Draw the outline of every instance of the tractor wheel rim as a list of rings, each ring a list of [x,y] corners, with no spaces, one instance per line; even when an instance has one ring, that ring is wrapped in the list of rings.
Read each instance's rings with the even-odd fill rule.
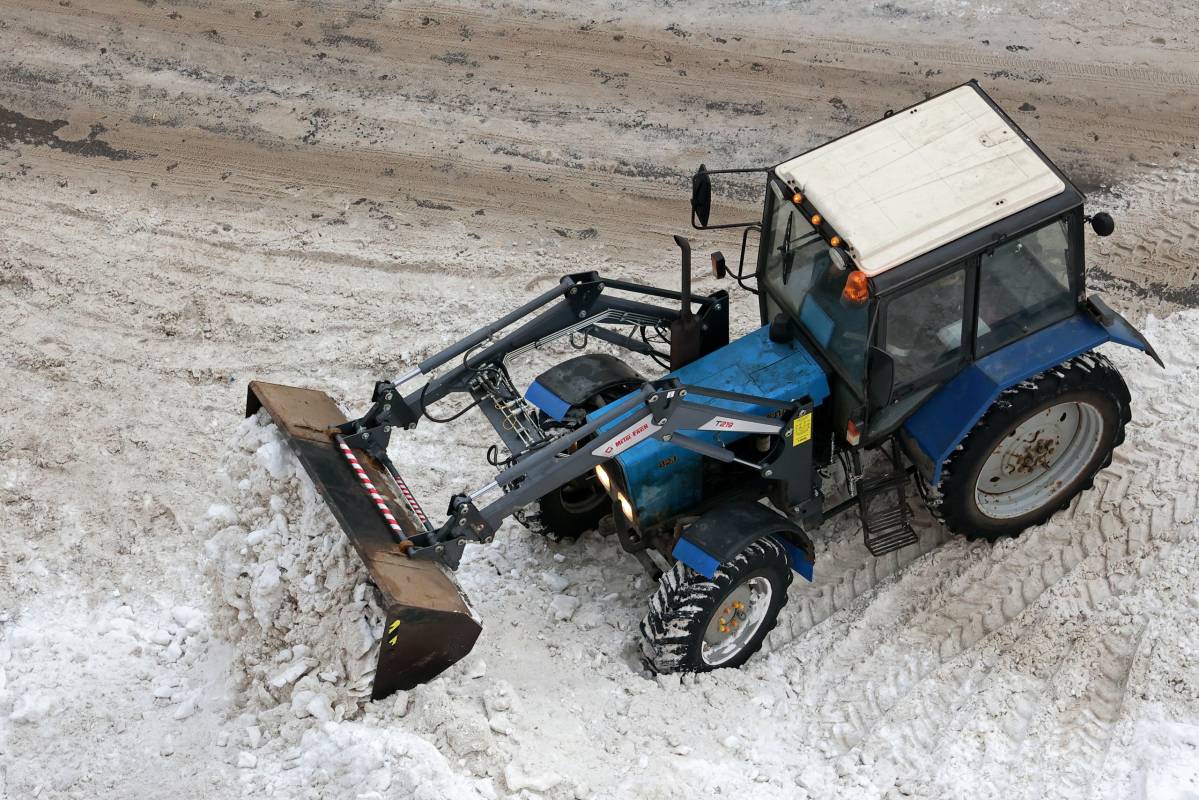
[[[990,454],[979,472],[975,490],[976,505],[982,514],[993,519],[1011,519],[1039,510],[1054,501],[1090,464],[1100,445],[1104,428],[1103,418],[1096,406],[1083,402],[1063,402],[1039,410],[1015,426]]]
[[[769,580],[761,576],[755,576],[744,582],[727,595],[715,610],[706,628],[701,648],[701,657],[706,665],[714,667],[728,662],[741,652],[757,633],[765,619],[770,606],[773,589]]]

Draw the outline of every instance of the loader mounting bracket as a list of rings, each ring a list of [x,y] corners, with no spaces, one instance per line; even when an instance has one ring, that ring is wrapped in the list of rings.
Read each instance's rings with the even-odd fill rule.
[[[374,454],[385,453],[392,428],[410,429],[415,428],[420,416],[419,412],[411,407],[390,381],[377,381],[372,396],[373,405],[362,417],[346,422],[336,427],[343,434],[351,447],[368,450]]]
[[[468,496],[459,494],[452,496],[448,510],[449,518],[440,529],[413,538],[418,545],[407,552],[409,556],[416,559],[437,561],[452,570],[457,570],[467,541],[488,543],[493,539],[495,531]]]

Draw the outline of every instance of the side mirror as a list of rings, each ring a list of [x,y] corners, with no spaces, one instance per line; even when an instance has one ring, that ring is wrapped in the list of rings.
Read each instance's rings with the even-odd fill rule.
[[[1110,214],[1106,212],[1101,212],[1091,216],[1090,221],[1093,230],[1099,237],[1106,237],[1112,234],[1114,230],[1114,221]]]
[[[710,218],[711,208],[711,180],[705,165],[701,164],[692,179],[692,188],[691,205],[693,217],[699,222],[698,228],[706,227]]]
[[[894,391],[895,369],[894,360],[890,354],[878,347],[871,347],[868,354],[867,377],[867,402],[871,411],[880,410],[890,405]]]

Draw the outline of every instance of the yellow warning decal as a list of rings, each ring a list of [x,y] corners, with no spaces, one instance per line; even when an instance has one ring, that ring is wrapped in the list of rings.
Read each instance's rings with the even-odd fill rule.
[[[797,446],[811,439],[812,431],[812,416],[810,411],[795,419],[793,424],[792,445]]]
[[[394,634],[397,629],[401,624],[401,620],[394,620],[389,625],[387,629],[387,634]],[[388,643],[391,647],[395,645],[398,639],[398,634],[392,636],[388,639]]]

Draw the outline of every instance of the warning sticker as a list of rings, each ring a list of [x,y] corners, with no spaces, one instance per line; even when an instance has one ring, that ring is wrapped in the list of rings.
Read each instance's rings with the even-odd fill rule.
[[[795,419],[793,424],[792,445],[797,446],[811,439],[812,431],[812,416],[810,412]]]

